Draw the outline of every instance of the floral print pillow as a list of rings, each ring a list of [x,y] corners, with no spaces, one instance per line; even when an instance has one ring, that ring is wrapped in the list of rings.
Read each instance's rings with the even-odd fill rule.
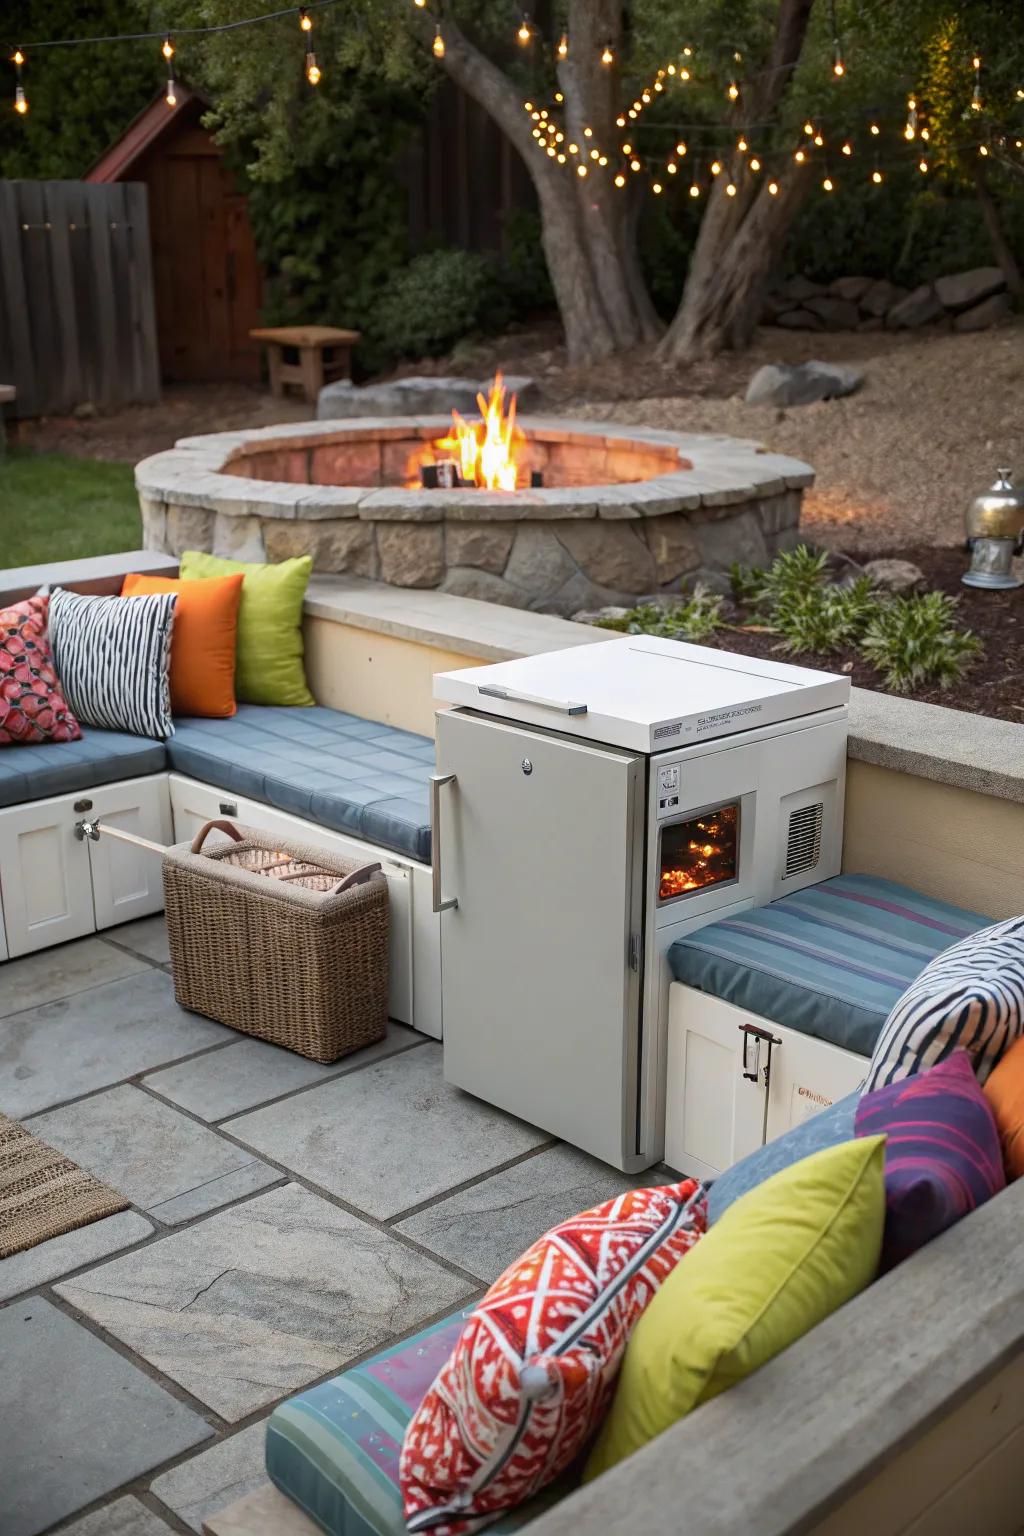
[[[81,735],[79,724],[66,703],[55,672],[47,636],[48,596],[40,594],[0,610],[0,746],[78,740]]]

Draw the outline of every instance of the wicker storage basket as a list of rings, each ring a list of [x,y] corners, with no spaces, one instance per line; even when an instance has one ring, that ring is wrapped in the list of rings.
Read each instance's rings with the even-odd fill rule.
[[[175,994],[181,1006],[325,1064],[382,1038],[386,1032],[389,972],[387,883],[378,865],[364,866],[323,849],[280,840],[267,833],[219,821],[207,823],[192,841],[165,850],[163,879]],[[202,846],[213,827],[226,832],[230,841]]]

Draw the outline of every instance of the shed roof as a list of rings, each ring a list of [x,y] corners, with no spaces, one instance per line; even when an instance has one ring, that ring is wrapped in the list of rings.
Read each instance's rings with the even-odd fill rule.
[[[170,129],[181,127],[183,115],[193,119],[206,104],[203,98],[176,81],[176,106],[168,107],[163,90],[139,113],[122,134],[105,152],[82,179],[94,183],[110,183],[125,179],[142,156],[168,135]]]

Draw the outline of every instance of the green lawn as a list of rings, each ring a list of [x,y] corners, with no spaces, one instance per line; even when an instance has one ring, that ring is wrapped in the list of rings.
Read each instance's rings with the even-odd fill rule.
[[[142,537],[140,513],[131,464],[83,459],[57,453],[40,453],[11,449],[0,461],[0,567],[12,567],[85,557],[141,547]]]

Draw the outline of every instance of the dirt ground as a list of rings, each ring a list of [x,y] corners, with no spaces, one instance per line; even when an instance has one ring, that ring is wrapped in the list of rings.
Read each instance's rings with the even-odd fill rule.
[[[463,345],[451,356],[401,371],[483,374],[496,366],[533,375],[541,386],[545,409],[588,417],[757,438],[776,450],[805,459],[817,470],[817,483],[805,498],[804,526],[809,539],[853,553],[920,544],[955,546],[963,539],[963,513],[972,495],[991,482],[998,465],[1017,465],[1024,479],[1024,319],[990,332],[961,335],[935,330],[919,333],[809,334],[762,328],[749,352],[679,369],[660,366],[647,351],[586,369],[568,369],[555,326],[542,324],[475,347]],[[276,401],[264,390],[233,385],[167,386],[162,403],[89,419],[56,418],[22,426],[22,440],[31,446],[90,457],[135,461],[193,433],[306,419],[312,413],[301,400]],[[799,362],[813,358],[854,363],[867,373],[862,390],[846,399],[782,411],[744,405],[745,384],[765,361]]]

